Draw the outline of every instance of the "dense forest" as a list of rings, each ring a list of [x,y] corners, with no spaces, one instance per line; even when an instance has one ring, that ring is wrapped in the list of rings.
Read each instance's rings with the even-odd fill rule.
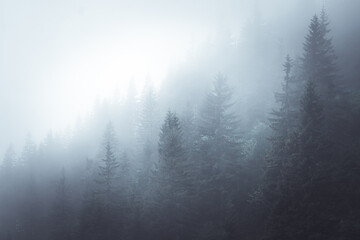
[[[170,76],[169,84],[157,91],[149,78],[140,95],[136,94],[135,86],[130,84],[125,99],[110,98],[96,103],[91,114],[79,121],[74,129],[62,135],[52,132],[40,143],[36,143],[29,133],[22,151],[16,153],[12,145],[8,147],[0,167],[0,239],[9,240],[56,240],[175,239],[222,240],[233,239],[253,240],[310,239],[357,239],[360,235],[360,104],[359,70],[346,74],[338,62],[337,52],[333,45],[331,26],[324,8],[310,19],[306,34],[303,39],[302,54],[298,56],[284,55],[282,62],[274,61],[265,67],[265,61],[243,58],[225,34],[219,37],[221,44],[214,44],[217,52],[211,57],[227,59],[220,70],[201,75],[194,68],[201,67],[202,58],[192,59],[193,70],[183,73],[181,67]],[[261,89],[254,95],[268,93],[261,101],[250,104],[244,100],[241,82],[235,78],[243,76],[255,79],[265,79],[275,71],[279,86],[261,87],[262,81],[253,84],[254,89]],[[248,77],[244,68],[237,75],[226,72],[226,69],[241,68],[247,61],[259,63]],[[251,52],[251,41],[243,43]],[[256,49],[258,57],[263,49]],[[209,52],[205,46],[201,51]]]

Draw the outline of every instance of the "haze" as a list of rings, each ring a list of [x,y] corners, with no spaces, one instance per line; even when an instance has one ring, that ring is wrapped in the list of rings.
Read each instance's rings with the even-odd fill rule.
[[[34,239],[54,239],[45,223],[56,195],[51,183],[67,180],[69,212],[67,216],[72,219],[66,239],[96,239],[95,235],[111,239],[158,239],[240,239],[282,239],[283,235],[276,233],[277,226],[292,232],[283,239],[308,239],[312,236],[326,236],[316,230],[302,235],[290,235],[305,226],[281,225],[291,215],[276,215],[280,203],[298,210],[304,209],[284,196],[294,196],[304,191],[313,197],[311,188],[294,193],[282,192],[293,187],[299,176],[321,176],[294,168],[296,162],[311,159],[322,169],[343,169],[326,173],[329,178],[343,174],[350,178],[339,180],[339,186],[358,182],[358,174],[337,165],[326,166],[322,159],[332,159],[351,162],[354,171],[358,168],[359,148],[360,70],[360,17],[358,13],[360,1],[354,0],[222,0],[117,0],[69,0],[57,1],[35,0],[0,0],[0,170],[10,166],[18,178],[8,185],[4,183],[9,176],[0,171],[4,198],[0,198],[0,239],[24,239],[26,231],[34,233]],[[130,211],[123,214],[130,225],[116,223],[122,230],[110,232],[104,237],[102,228],[97,233],[81,232],[83,199],[102,188],[94,183],[103,163],[110,164],[106,161],[109,148],[121,166],[125,161],[129,170],[125,178],[115,183],[126,193],[117,199]],[[34,185],[44,206],[40,211],[37,227],[26,228],[25,218],[30,214],[21,212],[28,188],[23,185],[29,175],[34,176]],[[312,63],[309,36],[314,15],[321,17],[325,12],[329,19],[324,37],[324,59]],[[338,212],[355,211],[353,215],[336,215],[337,239],[351,239],[344,224],[355,232],[360,213],[358,208],[344,210],[337,206],[326,205],[330,201],[315,197],[308,203],[320,202],[329,207],[324,210],[327,219],[335,208]],[[228,110],[236,115],[236,119],[225,119],[219,127],[225,133],[216,139],[215,127],[208,124],[217,117],[212,97],[222,95],[216,90],[230,88],[229,100],[223,107],[222,114]],[[208,197],[211,208],[217,205],[215,190],[208,195],[205,191],[210,176],[217,176],[215,171],[223,171],[224,182],[214,182],[215,189],[224,189],[224,206],[219,208],[228,214],[208,215],[201,205]],[[184,159],[193,167],[187,175],[164,175],[161,162]],[[196,214],[173,212],[182,221],[189,222],[188,216],[198,222],[200,226],[167,226],[174,221],[167,199],[193,210]],[[165,177],[183,179],[193,176],[185,183],[195,187],[182,192],[178,186],[164,187]],[[174,151],[166,135],[174,137],[183,150],[182,154],[170,156]],[[324,113],[305,127],[306,115],[308,109]],[[335,93],[329,95],[318,74],[335,86]],[[9,211],[1,212],[9,199],[17,199],[8,209],[16,209],[16,213]],[[233,173],[230,166],[234,163],[227,158],[239,160],[238,173]],[[228,175],[231,187],[242,189],[235,194],[224,186]],[[306,99],[319,99],[319,105],[305,106]],[[10,185],[23,187],[16,193],[6,192]],[[155,224],[165,224],[160,230],[146,222],[154,217]],[[343,204],[356,197],[346,191]],[[136,223],[135,214],[139,219],[140,235],[136,238]],[[189,199],[176,199],[176,193],[190,195]],[[318,139],[308,148],[305,139]],[[230,140],[234,145],[215,150]],[[238,217],[237,213],[252,216],[253,220]],[[130,205],[130,196],[138,201],[140,205]],[[267,195],[270,189],[277,189],[274,196]],[[27,156],[31,147],[35,152],[31,158]],[[275,180],[271,176],[280,174],[283,178]],[[219,222],[213,221],[214,216],[223,217]],[[19,221],[25,228],[20,231],[17,226]],[[234,130],[233,135],[226,137],[230,128]],[[321,136],[307,136],[318,131]],[[307,132],[308,126],[313,126],[315,130]],[[244,234],[239,228],[249,228]],[[12,223],[4,223],[8,216]],[[332,229],[330,223],[323,229]],[[328,69],[317,74],[318,69]],[[118,169],[115,175],[124,173]],[[310,206],[307,211],[316,212]],[[229,227],[229,221],[237,222]],[[32,164],[26,162],[33,157]]]

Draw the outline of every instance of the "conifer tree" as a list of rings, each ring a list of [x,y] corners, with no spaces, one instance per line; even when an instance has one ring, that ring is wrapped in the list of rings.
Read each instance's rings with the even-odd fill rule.
[[[30,134],[29,133],[26,137],[25,144],[23,148],[22,154],[21,157],[22,165],[26,167],[27,169],[32,171],[35,167],[37,155],[37,147],[35,143],[34,143]]]
[[[271,129],[273,130],[272,135],[269,139],[271,144],[271,148],[267,156],[267,164],[264,177],[263,184],[261,187],[262,194],[268,205],[267,207],[272,208],[280,196],[280,189],[285,177],[286,171],[290,164],[289,159],[290,152],[289,145],[292,137],[298,125],[298,119],[297,121],[299,103],[295,103],[296,94],[292,88],[292,85],[295,77],[292,75],[293,62],[289,55],[288,55],[283,66],[285,75],[282,85],[282,92],[274,94],[276,101],[279,105],[278,109],[272,111],[271,116],[269,120]]]
[[[103,195],[104,199],[107,204],[109,204],[113,201],[116,194],[116,179],[118,179],[117,170],[120,166],[113,152],[113,150],[110,142],[106,141],[105,146],[105,155],[99,167],[99,173],[98,171],[99,179],[98,177],[97,182],[99,185],[99,194]]]
[[[64,167],[61,172],[61,176],[59,180],[56,185],[56,193],[55,200],[51,217],[51,239],[71,239],[71,227],[72,220],[71,220],[69,203],[68,194],[68,187]]]
[[[15,168],[16,156],[15,151],[14,151],[12,146],[10,145],[7,149],[4,156],[2,164],[2,166],[0,174],[5,177],[5,176],[7,177],[11,176],[14,166]]]
[[[16,197],[16,193],[18,192],[17,179],[23,176],[17,176],[16,168],[15,164],[16,158],[16,154],[11,144],[7,149],[2,160],[2,165],[0,165],[0,210],[0,222],[2,223],[0,227],[0,238],[5,238],[5,233],[7,233],[7,239],[12,239],[12,236],[14,236],[14,231],[16,215],[17,210]]]
[[[233,166],[237,167],[242,157],[241,136],[239,129],[239,119],[233,111],[232,93],[227,84],[225,76],[220,73],[216,75],[212,92],[208,95],[203,108],[200,114],[199,132],[201,138],[199,143],[204,162],[204,172],[209,171],[210,176],[212,171],[222,171],[222,168],[233,169]]]
[[[323,118],[322,109],[322,105],[315,89],[315,82],[309,81],[306,85],[305,90],[300,103],[300,122],[299,127],[295,134],[290,138],[290,142],[284,159],[287,161],[287,167],[283,169],[284,173],[281,175],[277,190],[278,194],[270,213],[266,230],[265,239],[305,239],[310,236],[309,229],[309,216],[313,221],[316,216],[308,211],[310,206],[315,203],[310,189],[312,188],[314,173],[322,158],[321,151],[322,144],[321,131]],[[281,169],[281,166],[276,167]]]
[[[200,218],[200,222],[204,223],[203,230],[205,235],[210,234],[215,228],[217,233],[222,234],[224,231],[224,224],[227,218],[234,212],[234,208],[241,208],[240,200],[245,195],[243,185],[245,181],[241,172],[241,167],[244,155],[242,147],[242,140],[239,128],[239,119],[233,110],[232,93],[227,84],[225,76],[220,73],[216,75],[212,91],[208,94],[203,107],[200,112],[199,131],[199,137],[197,151],[197,160],[200,171],[199,176],[199,197],[200,205],[198,206]]]
[[[163,172],[170,172],[176,170],[176,166],[180,164],[184,159],[185,155],[184,154],[182,134],[181,128],[179,119],[174,112],[169,111],[166,116],[165,120],[161,128],[159,139],[159,167],[165,170]]]
[[[187,192],[189,187],[188,176],[189,167],[183,144],[183,135],[179,119],[175,113],[169,111],[167,114],[160,131],[159,140],[159,154],[158,173],[157,177],[158,179],[160,207],[162,215],[160,218],[160,222],[162,226],[160,233],[161,238],[167,239],[172,238],[176,239],[185,233],[183,227],[184,220],[182,217],[186,208]]]
[[[302,58],[305,81],[315,81],[319,93],[322,98],[327,100],[336,97],[336,88],[337,68],[335,62],[336,58],[332,44],[332,39],[328,37],[329,30],[328,28],[329,22],[324,8],[321,13],[320,18],[316,15],[313,16],[309,28],[309,32],[305,39],[304,48],[304,53]]]
[[[120,238],[123,230],[123,223],[120,215],[121,211],[121,207],[119,188],[119,172],[118,172],[120,165],[116,156],[117,148],[117,142],[114,129],[112,124],[108,123],[105,130],[101,150],[102,158],[95,172],[96,176],[87,183],[88,187],[84,197],[83,206],[80,218],[80,227],[79,234],[81,238],[98,239],[113,239]],[[90,181],[95,179],[95,185]]]

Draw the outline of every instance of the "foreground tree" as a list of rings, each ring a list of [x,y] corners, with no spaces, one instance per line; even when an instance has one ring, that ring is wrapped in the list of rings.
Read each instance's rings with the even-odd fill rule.
[[[292,60],[288,55],[284,64],[284,70],[285,76],[282,85],[282,92],[275,94],[275,98],[278,104],[280,105],[278,109],[272,111],[270,120],[270,126],[273,132],[272,136],[269,139],[271,144],[271,148],[267,158],[267,167],[265,173],[264,185],[262,187],[262,194],[264,195],[265,199],[271,206],[274,202],[279,197],[280,185],[283,180],[287,165],[289,164],[289,142],[298,124],[297,115],[298,104],[294,100],[296,97],[291,87],[292,81],[295,81],[291,71],[293,66]]]
[[[321,130],[323,118],[322,111],[322,106],[315,90],[315,83],[311,81],[307,83],[300,105],[301,112],[300,127],[296,134],[290,139],[286,159],[287,163],[286,168],[282,168],[283,172],[279,178],[278,189],[278,193],[273,204],[268,222],[265,239],[305,239],[309,237],[309,216],[313,221],[317,214],[308,212],[310,206],[313,204],[310,200],[310,189],[313,183],[314,173],[315,169],[319,164],[322,159],[322,152]],[[276,166],[276,168],[281,168],[281,166]]]
[[[335,97],[337,93],[336,88],[337,68],[335,62],[336,58],[332,44],[331,38],[327,37],[330,31],[328,28],[329,22],[324,8],[321,13],[320,18],[316,15],[313,16],[309,28],[309,32],[305,39],[304,48],[304,53],[302,58],[305,81],[314,81],[317,85],[318,91],[321,97],[328,100]]]

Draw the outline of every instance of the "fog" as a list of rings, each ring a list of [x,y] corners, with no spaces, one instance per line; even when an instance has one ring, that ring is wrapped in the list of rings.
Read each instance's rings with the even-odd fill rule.
[[[0,153],[11,143],[18,149],[23,143],[24,137],[30,132],[39,143],[49,130],[62,131],[68,126],[72,126],[77,119],[90,111],[96,99],[108,98],[115,94],[125,94],[128,81],[135,81],[139,88],[148,75],[157,86],[166,80],[170,71],[199,53],[202,44],[210,42],[220,34],[230,34],[233,44],[240,44],[237,50],[242,58],[247,59],[246,54],[250,55],[250,63],[227,63],[223,61],[214,69],[206,69],[208,63],[204,60],[202,71],[210,75],[223,70],[222,65],[236,65],[240,72],[250,67],[256,68],[255,60],[260,54],[264,65],[275,59],[282,60],[287,53],[294,55],[299,54],[308,21],[313,14],[321,9],[323,1],[253,1],[184,1],[177,3],[170,1],[71,1],[56,2],[37,1],[1,1],[1,71],[0,108],[6,117],[2,118],[1,131],[6,137],[1,138]],[[345,44],[356,44],[352,30],[357,30],[359,23],[356,12],[359,3],[355,1],[326,1],[326,8],[331,17],[333,33],[346,37]],[[241,42],[246,41],[249,35],[261,45],[259,50],[241,48]],[[235,73],[225,73],[236,81],[254,82],[245,74],[230,76]],[[278,63],[276,69],[272,69],[274,77],[282,74]],[[341,46],[343,38],[335,38],[333,44]],[[251,24],[259,29],[248,29]],[[248,91],[247,86],[242,85],[244,92]],[[218,62],[215,58],[211,60],[214,64]],[[266,39],[254,39],[261,36]]]
[[[159,0],[48,1],[0,0],[0,169],[0,239],[57,239],[100,239],[311,239],[350,239],[358,233],[360,209],[354,205],[343,207],[360,195],[355,191],[343,191],[336,196],[329,194],[342,186],[358,183],[359,170],[360,70],[360,15],[360,0],[310,0],[271,1],[263,0],[185,0],[181,1]],[[105,166],[114,171],[114,181],[116,197],[101,193],[101,176],[109,180],[102,171]],[[311,40],[317,37],[312,25],[315,13],[319,18],[320,40]],[[105,208],[98,213],[86,203],[93,200]],[[66,194],[66,213],[52,209],[55,204],[64,204]],[[305,195],[305,207],[294,200],[298,194]],[[294,208],[294,223],[284,209]],[[225,117],[216,128],[215,114]],[[312,220],[304,220],[299,212],[306,211]],[[339,204],[330,204],[332,197],[339,199]],[[314,202],[327,207],[314,209]],[[327,235],[319,229],[333,229]],[[37,218],[30,219],[32,207]],[[205,210],[219,206],[218,212]],[[101,224],[96,231],[87,229]],[[34,198],[29,198],[30,192],[36,192]],[[329,189],[324,185],[333,185],[335,189]],[[302,184],[310,187],[300,190]]]

